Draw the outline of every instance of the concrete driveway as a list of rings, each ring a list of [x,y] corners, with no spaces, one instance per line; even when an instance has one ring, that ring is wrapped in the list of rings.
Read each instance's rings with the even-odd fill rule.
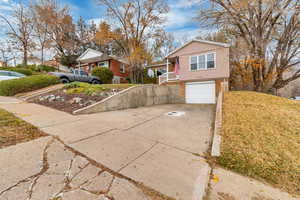
[[[47,133],[56,136],[66,145],[116,173],[136,182],[142,183],[143,185],[171,198],[192,200],[201,199],[205,192],[209,177],[210,168],[203,157],[208,150],[212,134],[211,127],[213,119],[213,114],[214,106],[210,105],[165,105],[101,113],[97,114],[74,116],[38,105],[26,103],[20,103],[18,104],[0,104],[0,106],[38,127]],[[183,116],[168,116],[167,112],[178,111],[183,112]]]

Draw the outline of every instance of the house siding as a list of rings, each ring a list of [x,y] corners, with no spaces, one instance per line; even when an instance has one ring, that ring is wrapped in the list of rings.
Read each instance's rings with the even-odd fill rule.
[[[116,77],[120,77],[121,78],[120,82],[123,83],[128,83],[127,79],[125,78],[129,76],[128,68],[128,65],[125,64],[125,73],[121,73],[120,71],[120,67],[122,63],[118,61],[114,60],[109,60],[109,69],[114,73],[112,74]],[[86,64],[85,64],[80,67],[86,72],[90,74],[93,68],[97,67],[97,63],[99,62],[95,62]],[[91,70],[89,70],[89,64],[92,66]]]
[[[120,67],[122,63],[118,61],[114,60],[110,60],[110,67],[109,67],[111,71],[112,71],[115,76],[126,77],[130,76],[129,75],[128,70],[128,65],[125,64],[125,73],[121,73],[120,71]]]
[[[180,77],[180,81],[197,81],[214,80],[224,78],[229,78],[229,48],[216,45],[207,44],[198,42],[192,42],[192,43],[181,49],[169,56],[168,58],[179,57],[180,68],[179,73]],[[210,53],[211,52],[216,52],[216,68],[214,69],[203,70],[191,71],[190,68],[190,56],[194,56],[202,54]]]

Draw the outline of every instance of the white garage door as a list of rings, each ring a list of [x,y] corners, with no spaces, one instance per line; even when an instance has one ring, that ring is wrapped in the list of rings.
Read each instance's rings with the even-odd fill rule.
[[[196,82],[186,83],[185,89],[186,103],[197,104],[214,104],[215,102],[216,95],[215,94],[215,82],[213,81],[209,81],[205,82]]]

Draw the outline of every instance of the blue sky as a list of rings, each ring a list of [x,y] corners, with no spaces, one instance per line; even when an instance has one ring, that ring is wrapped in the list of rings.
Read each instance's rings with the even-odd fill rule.
[[[170,11],[167,16],[167,21],[165,25],[167,31],[174,33],[176,37],[190,39],[201,34],[201,30],[198,25],[192,18],[196,16],[198,9],[208,6],[208,0],[167,0],[170,7]],[[59,0],[60,4],[67,5],[70,7],[71,13],[74,19],[77,20],[79,16],[83,16],[87,20],[93,20],[97,22],[101,21],[105,16],[105,9],[97,4],[97,0]],[[13,6],[19,0],[0,0],[0,13],[4,14],[9,12]],[[28,0],[23,0],[23,2],[28,2]]]

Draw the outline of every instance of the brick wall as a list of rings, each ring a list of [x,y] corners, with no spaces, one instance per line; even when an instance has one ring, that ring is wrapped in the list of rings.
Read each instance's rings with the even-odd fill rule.
[[[129,76],[128,69],[128,65],[125,65],[125,73],[121,73],[120,70],[121,62],[114,60],[110,60],[110,69],[116,77],[117,76],[123,77],[127,77]]]
[[[125,65],[125,73],[120,72],[120,68],[122,63],[118,61],[114,60],[109,60],[109,69],[113,72],[114,76],[118,76],[123,78],[122,80],[121,78],[121,83],[127,83],[126,77],[130,76],[129,75],[128,65]],[[99,62],[95,62],[93,63],[89,63],[92,67],[90,71],[89,69],[89,65],[86,64],[81,66],[81,67],[85,72],[90,73],[94,67],[97,67],[97,63]]]

